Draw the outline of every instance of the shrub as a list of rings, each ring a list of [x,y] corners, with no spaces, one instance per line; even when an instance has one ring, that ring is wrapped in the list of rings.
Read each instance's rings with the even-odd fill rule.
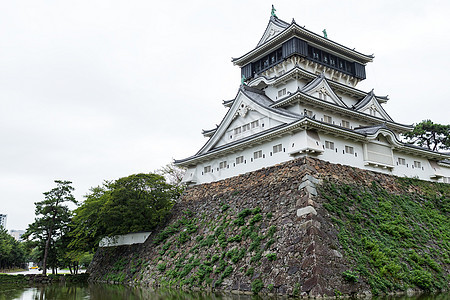
[[[252,267],[250,267],[245,273],[246,276],[251,276],[249,277],[253,276],[254,272],[254,268]]]
[[[166,268],[166,263],[161,263],[157,265],[157,269],[161,272],[163,272]]]
[[[231,266],[230,266],[226,267],[226,268],[222,274],[221,277],[223,279],[227,277],[232,273],[233,269],[233,267]]]
[[[417,269],[412,272],[411,282],[417,286],[425,290],[431,290],[432,286],[433,277],[432,277],[431,273],[421,270],[417,270]]]
[[[348,282],[357,282],[358,280],[358,273],[353,271],[347,270],[342,273],[343,278]]]
[[[270,253],[266,255],[266,258],[270,261],[275,261],[277,258],[277,254],[275,253]]]
[[[258,213],[258,214],[255,215],[250,219],[249,224],[252,225],[262,220],[262,215]]]
[[[251,289],[254,294],[256,294],[260,292],[264,286],[262,281],[261,279],[258,279],[254,280],[251,284]]]

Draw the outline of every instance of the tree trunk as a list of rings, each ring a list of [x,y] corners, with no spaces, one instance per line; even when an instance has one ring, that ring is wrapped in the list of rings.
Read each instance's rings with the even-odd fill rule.
[[[48,252],[50,245],[51,235],[52,229],[50,229],[48,233],[47,240],[45,245],[43,261],[43,275],[46,275],[47,267],[47,260]]]

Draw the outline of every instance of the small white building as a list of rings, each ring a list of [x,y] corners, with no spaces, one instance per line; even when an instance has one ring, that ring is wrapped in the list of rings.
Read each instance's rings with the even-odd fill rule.
[[[102,239],[99,243],[99,247],[113,247],[125,245],[140,244],[144,243],[147,239],[150,236],[151,232],[138,232],[134,233],[131,233],[123,235],[119,235],[111,237],[106,237]]]
[[[0,227],[6,228],[6,224],[7,216],[6,214],[0,214]]]
[[[189,184],[198,184],[216,181],[287,161],[305,155],[327,161],[398,176],[415,177],[426,180],[450,183],[450,155],[403,143],[400,139],[400,134],[412,130],[413,126],[396,123],[382,107],[389,100],[387,96],[378,96],[372,91],[366,92],[356,88],[357,84],[366,78],[365,65],[373,60],[373,56],[360,53],[297,25],[294,20],[289,24],[272,15],[263,35],[255,49],[231,61],[241,68],[242,82],[234,99],[222,103],[229,110],[216,128],[202,132],[209,140],[194,156],[174,161],[177,166],[188,168],[183,181]]]
[[[22,240],[22,236],[25,232],[25,230],[16,230],[12,229],[11,231],[10,229],[10,235],[14,237],[15,240],[21,242]]]

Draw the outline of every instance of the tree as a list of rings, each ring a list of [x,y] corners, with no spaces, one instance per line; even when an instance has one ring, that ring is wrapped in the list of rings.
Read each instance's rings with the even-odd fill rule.
[[[75,199],[72,194],[73,188],[70,181],[64,181],[54,180],[57,186],[48,192],[44,192],[45,200],[35,203],[36,207],[35,211],[36,217],[34,222],[29,225],[23,237],[26,238],[32,237],[43,251],[42,264],[43,274],[46,275],[47,265],[49,261],[54,272],[58,262],[57,243],[62,236],[68,231],[68,225],[72,214],[66,204],[71,202],[77,204]]]
[[[106,182],[102,185],[91,189],[84,203],[74,211],[71,234],[72,240],[69,246],[69,250],[76,251],[80,253],[91,252],[97,248],[99,242],[102,238],[134,232],[151,230],[161,223],[167,216],[176,199],[181,195],[182,188],[167,183],[162,175],[141,173],[122,178],[112,182]]]
[[[10,269],[16,267],[22,266],[25,261],[25,253],[23,245],[17,241],[10,235],[7,232],[4,228],[0,226],[0,269]]]
[[[168,164],[157,170],[153,173],[158,174],[164,176],[169,184],[176,186],[184,187],[185,186],[182,182],[182,180],[186,171],[186,169],[178,167],[172,162]]]
[[[446,125],[436,124],[429,120],[425,120],[415,125],[413,131],[405,133],[404,135],[406,138],[408,143],[412,144],[416,144],[422,147],[425,147],[433,151],[446,150],[450,149],[450,125]]]

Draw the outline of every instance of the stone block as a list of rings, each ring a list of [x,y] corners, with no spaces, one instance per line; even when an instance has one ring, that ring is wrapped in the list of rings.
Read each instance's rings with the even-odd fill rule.
[[[302,217],[304,215],[308,214],[312,214],[317,215],[317,211],[311,206],[307,206],[299,209],[297,209],[297,215],[298,217]]]
[[[298,190],[302,190],[304,188],[308,186],[310,187],[314,187],[315,189],[315,184],[312,182],[308,180],[306,181],[304,181],[299,185]],[[308,174],[307,176],[309,176]]]
[[[318,184],[319,183],[319,179],[316,178],[308,174],[306,175],[302,178],[302,181],[309,181],[315,184]]]
[[[306,185],[305,189],[310,195],[317,196],[317,191],[315,187],[307,186]]]
[[[302,286],[302,291],[307,292],[308,292],[314,288],[317,284],[318,280],[317,276],[313,276],[313,277],[306,280]]]

